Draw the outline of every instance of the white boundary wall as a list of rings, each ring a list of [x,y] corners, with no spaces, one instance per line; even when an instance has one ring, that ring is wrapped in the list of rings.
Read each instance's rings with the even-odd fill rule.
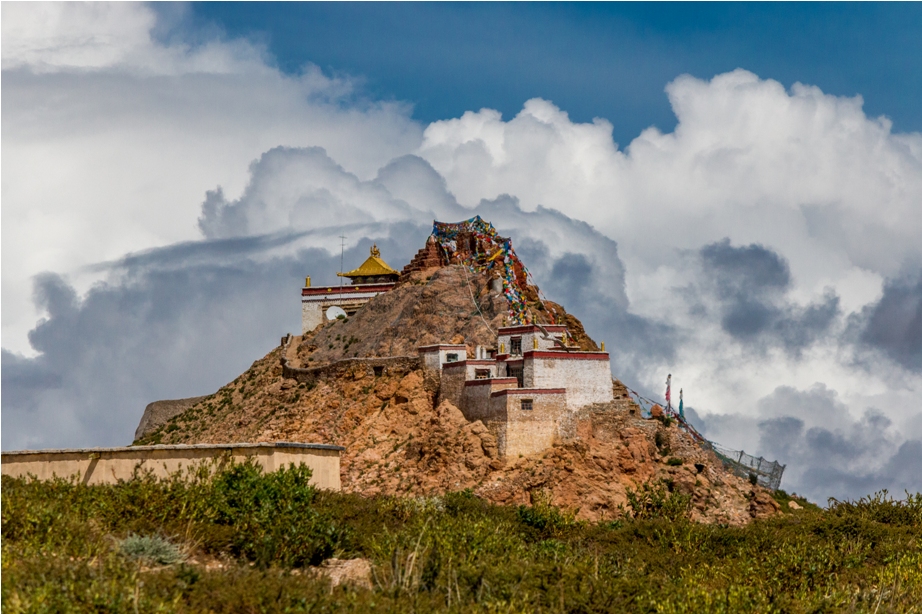
[[[14,477],[25,477],[30,474],[39,479],[68,478],[75,476],[82,484],[109,484],[131,479],[136,467],[152,471],[156,477],[166,477],[178,471],[200,463],[227,456],[239,462],[251,457],[268,473],[286,466],[303,463],[312,470],[311,484],[321,488],[337,491],[341,490],[340,471],[340,455],[344,448],[336,445],[278,442],[274,443],[251,443],[141,446],[125,447],[2,452],[2,474]]]

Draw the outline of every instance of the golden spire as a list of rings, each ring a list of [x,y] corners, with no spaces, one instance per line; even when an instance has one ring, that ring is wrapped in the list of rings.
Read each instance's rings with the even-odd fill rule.
[[[396,279],[399,274],[399,272],[391,268],[380,256],[380,252],[375,243],[370,250],[370,257],[358,268],[348,272],[336,274],[341,277],[358,278],[371,277],[392,276]]]

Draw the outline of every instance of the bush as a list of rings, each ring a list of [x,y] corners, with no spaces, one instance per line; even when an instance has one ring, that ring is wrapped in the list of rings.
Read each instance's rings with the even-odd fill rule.
[[[140,536],[132,534],[120,541],[119,549],[122,554],[132,559],[140,560],[159,565],[170,565],[181,562],[186,558],[179,547],[164,538],[157,536]]]
[[[273,563],[288,567],[316,564],[331,556],[346,536],[330,518],[318,512],[313,505],[318,491],[308,483],[312,472],[303,464],[267,474],[252,459],[245,462],[205,465],[161,480],[137,471],[134,479],[116,484],[87,486],[63,479],[46,482],[3,478],[3,538],[28,543],[36,549],[66,547],[79,556],[96,553],[93,537],[99,530],[118,535],[185,535],[207,553],[227,553],[253,562],[261,568]]]
[[[631,512],[631,516],[635,519],[642,520],[657,519],[661,518],[673,521],[687,518],[691,505],[691,500],[690,496],[671,491],[667,482],[661,481],[656,483],[648,482],[642,484],[638,490],[626,488],[626,495]]]
[[[735,527],[687,523],[688,499],[663,482],[643,485],[629,491],[626,517],[594,523],[582,522],[553,506],[544,492],[536,491],[529,506],[493,505],[467,491],[427,497],[371,497],[315,490],[306,483],[304,467],[266,475],[253,465],[237,465],[161,481],[142,474],[117,485],[86,486],[63,480],[43,482],[2,477],[2,600],[4,611],[208,612],[537,612],[917,612],[922,586],[920,494],[897,501],[882,493],[856,501],[832,502],[828,511],[806,506],[797,513]],[[314,574],[290,569],[329,556],[370,559],[374,589],[334,588]],[[165,543],[190,556],[185,563],[145,569],[138,560],[154,560]],[[219,565],[202,565],[212,555],[217,555]]]

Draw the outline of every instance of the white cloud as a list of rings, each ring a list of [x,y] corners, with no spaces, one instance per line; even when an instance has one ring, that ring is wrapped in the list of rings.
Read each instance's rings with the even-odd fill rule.
[[[913,421],[918,414],[912,401],[922,390],[922,376],[884,357],[863,359],[849,338],[845,317],[873,309],[888,279],[910,276],[922,266],[922,214],[922,134],[892,134],[889,120],[864,116],[861,98],[828,96],[815,87],[797,84],[790,89],[741,69],[705,81],[688,76],[677,77],[666,89],[679,123],[668,135],[650,127],[621,152],[611,140],[611,125],[603,119],[579,125],[548,101],[533,99],[508,122],[488,109],[428,125],[420,152],[442,176],[464,206],[503,193],[516,194],[525,209],[550,206],[591,224],[616,241],[626,269],[627,290],[633,312],[674,326],[675,360],[663,358],[644,374],[643,384],[656,391],[668,370],[700,411],[754,417],[758,401],[783,384],[805,389],[820,381],[839,393],[845,425],[859,418],[867,407],[882,407],[898,426]],[[702,288],[717,273],[701,268],[700,248],[727,238],[740,250],[751,244],[778,254],[790,266],[790,281],[770,296],[750,296],[735,307]],[[765,309],[766,330],[751,339],[735,338],[725,327],[733,309]],[[758,447],[758,432],[739,423],[725,444]],[[909,365],[916,355],[905,340],[898,350],[883,349]],[[874,338],[914,337],[910,328]],[[834,299],[838,299],[839,316],[829,320]],[[903,298],[901,309],[915,308],[909,298]],[[809,342],[794,352],[799,338]]]
[[[125,253],[199,237],[196,222],[203,193],[220,185],[228,196],[235,197],[246,183],[248,164],[274,146],[321,146],[359,177],[371,176],[390,159],[416,149],[422,134],[405,105],[362,100],[348,80],[327,78],[315,67],[306,67],[302,75],[288,77],[262,63],[260,50],[242,41],[211,40],[198,46],[159,43],[151,35],[156,16],[147,5],[131,3],[78,4],[8,3],[3,5],[3,71],[2,158],[4,347],[29,352],[25,335],[38,315],[31,303],[31,277],[48,270],[68,275],[84,291],[95,278],[81,272],[84,265],[117,258]]]
[[[109,284],[66,304],[65,317],[41,328],[45,344],[68,331],[71,353],[44,365],[59,370],[81,355],[93,325],[118,339],[119,296],[137,291],[152,313],[169,313],[167,279],[189,288],[184,266],[206,277],[233,247],[269,235],[274,242],[225,265],[228,280],[297,278],[313,262],[331,262],[309,248],[333,249],[344,230],[353,249],[363,237],[388,241],[392,249],[409,254],[431,218],[460,219],[478,212],[511,237],[550,298],[560,300],[613,349],[617,373],[648,392],[659,390],[667,371],[727,446],[767,446],[759,428],[768,398],[774,402],[771,420],[804,420],[803,442],[824,435],[808,415],[811,398],[828,401],[824,420],[842,414],[840,438],[857,450],[880,450],[857,440],[869,407],[886,413],[885,443],[894,448],[919,428],[913,400],[922,389],[918,364],[922,214],[922,134],[894,134],[887,119],[865,117],[860,98],[839,98],[799,84],[789,89],[740,69],[705,80],[681,76],[665,88],[679,122],[671,134],[648,128],[622,151],[613,143],[608,119],[578,124],[548,100],[532,99],[508,122],[489,108],[422,127],[410,119],[408,106],[366,101],[350,79],[329,78],[313,67],[286,77],[267,64],[263,50],[244,41],[162,42],[153,35],[159,16],[142,4],[3,5],[3,345],[26,353],[26,332],[35,325],[30,280],[41,271],[61,273],[82,293],[103,274]],[[143,275],[133,278],[91,265],[152,248]],[[23,382],[53,381],[17,356],[4,356]],[[222,347],[228,365],[254,359],[255,333],[244,348]],[[74,379],[76,389],[46,394],[45,423],[54,423],[54,408],[82,385]],[[122,374],[124,398],[161,391]],[[170,363],[162,374],[185,369],[167,346],[151,360]],[[717,252],[736,262],[751,257],[752,270],[725,268]],[[820,491],[817,475],[805,469],[792,475]],[[248,297],[238,313],[252,314],[257,297],[227,291],[227,296]],[[217,309],[215,302],[182,304],[190,322],[197,308]],[[773,445],[773,449],[809,465],[812,456]],[[98,406],[106,390],[93,390],[80,407]],[[182,348],[182,325],[161,333]],[[146,326],[144,317],[125,314],[125,326]],[[209,254],[205,264],[185,256],[200,249]],[[90,328],[70,333],[67,317]],[[165,278],[151,263],[172,262]],[[67,285],[44,278],[43,292]],[[91,434],[86,415],[70,420]],[[277,304],[273,322],[288,323]],[[754,282],[760,271],[771,273],[763,285]],[[778,395],[779,385],[804,393]]]

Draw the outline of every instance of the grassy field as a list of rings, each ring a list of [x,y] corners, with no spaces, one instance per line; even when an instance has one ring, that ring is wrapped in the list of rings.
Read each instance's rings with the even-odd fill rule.
[[[144,476],[112,486],[85,486],[66,481],[42,482],[2,478],[2,612],[368,612],[922,612],[922,494],[895,501],[882,494],[854,502],[832,502],[826,511],[813,506],[741,528],[698,525],[684,520],[687,501],[661,487],[634,492],[624,520],[597,524],[578,522],[536,498],[532,506],[492,506],[465,492],[424,499],[370,498],[318,491],[306,485],[309,471],[303,467],[264,475],[254,465],[237,465],[209,475],[207,471],[160,481]],[[330,587],[326,581],[302,570],[333,556],[340,558],[366,557],[372,563],[374,588]]]

